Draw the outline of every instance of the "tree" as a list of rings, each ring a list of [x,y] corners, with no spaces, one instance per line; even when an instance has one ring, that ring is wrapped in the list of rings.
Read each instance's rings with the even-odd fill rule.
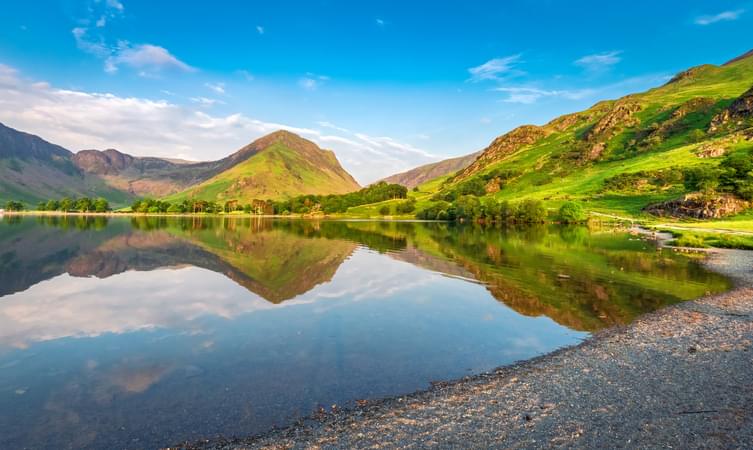
[[[580,204],[572,201],[568,201],[561,206],[559,210],[559,218],[561,222],[568,223],[576,223],[583,222],[586,218],[586,214],[585,212]]]
[[[390,213],[390,209],[389,205],[384,205],[379,208],[379,214],[383,216],[389,215]]]
[[[401,202],[396,205],[396,213],[401,214],[408,214],[415,211],[415,207],[416,199],[410,199],[405,201]]]
[[[5,208],[6,210],[11,211],[21,211],[24,209],[24,205],[20,202],[14,201],[11,200],[6,203]]]
[[[87,212],[93,210],[93,204],[91,200],[87,197],[84,197],[77,200],[74,208],[81,212]]]
[[[45,209],[48,211],[55,211],[59,209],[60,207],[60,203],[56,200],[48,200],[46,204]]]
[[[502,222],[510,222],[514,221],[517,215],[517,209],[516,205],[510,203],[509,201],[505,200],[499,204],[499,220]]]
[[[47,203],[43,201],[40,201],[37,205],[36,210],[39,211],[45,211]]]
[[[60,210],[64,212],[66,212],[70,211],[74,208],[75,204],[74,200],[70,199],[72,198],[64,197],[60,202]]]
[[[98,198],[94,203],[93,207],[96,212],[101,213],[107,212],[110,209],[109,204],[107,200],[103,198]]]
[[[539,200],[528,199],[521,202],[518,209],[517,220],[522,223],[538,223],[546,221],[547,212],[542,202]]]

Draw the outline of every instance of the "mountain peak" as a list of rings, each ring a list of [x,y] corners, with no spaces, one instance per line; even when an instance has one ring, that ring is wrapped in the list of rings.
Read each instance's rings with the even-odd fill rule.
[[[753,57],[753,48],[745,53],[734,58],[724,63],[723,66],[726,66],[734,63],[738,61],[752,57]]]

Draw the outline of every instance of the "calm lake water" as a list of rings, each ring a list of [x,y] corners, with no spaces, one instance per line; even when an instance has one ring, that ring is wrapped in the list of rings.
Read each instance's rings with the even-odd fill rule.
[[[531,227],[519,230],[421,223],[172,218],[5,217],[0,223],[0,448],[150,448],[217,435],[246,435],[265,431],[323,407],[354,405],[356,399],[373,399],[428,388],[431,381],[457,378],[532,357],[581,341],[592,331],[633,320],[638,315],[673,303],[729,288],[727,279],[703,269],[695,259],[656,249],[652,244],[613,230],[578,227]]]

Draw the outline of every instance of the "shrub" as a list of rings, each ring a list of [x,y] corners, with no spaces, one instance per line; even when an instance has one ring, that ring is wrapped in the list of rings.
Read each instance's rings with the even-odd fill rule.
[[[408,214],[415,211],[415,203],[416,203],[415,199],[409,199],[408,201],[401,202],[396,205],[396,213],[401,214]]]
[[[539,200],[534,200],[525,200],[521,202],[517,212],[516,221],[523,223],[537,223],[546,221],[547,213],[543,203]]]
[[[559,210],[559,220],[565,223],[576,223],[583,222],[587,216],[580,203],[569,201],[561,206]]]
[[[390,213],[390,209],[388,205],[384,205],[379,208],[379,214],[383,216],[389,215]]]

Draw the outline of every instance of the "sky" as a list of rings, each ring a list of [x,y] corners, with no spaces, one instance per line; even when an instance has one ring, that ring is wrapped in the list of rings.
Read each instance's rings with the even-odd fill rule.
[[[496,137],[522,124],[543,124],[559,115],[588,108],[593,103],[658,86],[683,69],[705,63],[720,64],[753,48],[753,3],[736,1],[633,1],[629,3],[574,1],[274,1],[157,2],[146,0],[7,0],[0,16],[0,123],[37,135],[71,150],[114,148],[133,155],[205,160],[220,159],[262,135],[284,127],[335,151],[342,165],[362,184],[426,163],[479,151]]]

